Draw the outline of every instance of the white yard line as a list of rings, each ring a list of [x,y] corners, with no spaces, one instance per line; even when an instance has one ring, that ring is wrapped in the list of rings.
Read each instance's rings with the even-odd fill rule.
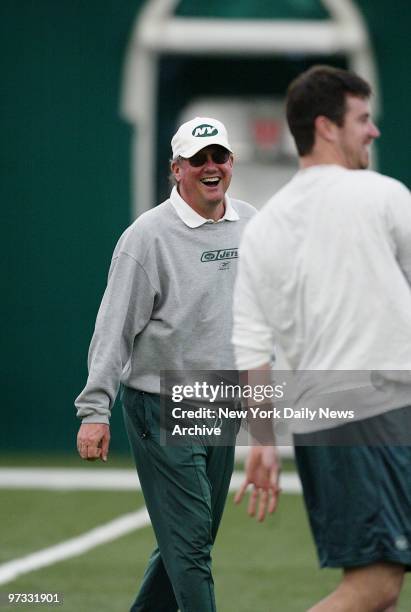
[[[101,466],[101,468],[76,468],[72,469],[56,468],[0,468],[0,488],[11,489],[73,490],[140,490],[140,485],[135,469],[111,469]],[[297,474],[290,472],[284,472],[281,477],[281,489],[287,493],[301,493],[300,481]],[[244,473],[234,472],[231,483],[231,490],[237,489],[242,481]]]
[[[20,558],[0,565],[0,585],[14,580],[18,577],[29,572],[45,567],[66,559],[80,555],[90,550],[95,547],[112,541],[132,531],[148,525],[150,521],[146,508],[142,508],[141,510],[121,516],[105,524],[95,528],[77,537],[70,539]]]
[[[140,484],[134,470],[94,469],[72,469],[16,468],[1,468],[0,473],[0,488],[56,490],[82,490],[86,489],[113,490],[135,490],[140,489]],[[126,514],[105,524],[95,528],[79,536],[0,565],[0,585],[10,582],[22,575],[70,558],[83,554],[95,547],[112,541],[132,531],[145,527],[151,522],[145,507],[136,512]],[[296,473],[283,473],[280,482],[283,492],[290,493],[301,493],[301,484]],[[244,479],[244,474],[240,472],[234,472],[231,481],[230,490],[237,490]]]
[[[58,490],[135,490],[140,488],[137,475],[134,469],[108,469],[103,465],[98,468],[75,468],[71,469],[59,468],[0,468],[0,488],[33,489]]]

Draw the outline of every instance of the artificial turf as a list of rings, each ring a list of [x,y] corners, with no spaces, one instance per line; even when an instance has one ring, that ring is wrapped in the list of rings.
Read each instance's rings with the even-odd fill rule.
[[[245,516],[245,507],[235,507],[230,496],[214,551],[214,573],[218,610],[222,612],[302,612],[332,589],[339,579],[338,571],[318,570],[301,496],[283,494],[277,513],[261,525]],[[124,612],[128,610],[155,542],[150,528],[143,528],[108,544],[97,547],[86,554],[25,575],[13,582],[0,587],[0,592],[63,592],[64,605],[59,608],[67,612]],[[0,490],[2,530],[1,563],[77,535],[120,515],[134,510],[142,505],[141,494],[129,492],[60,492]],[[398,612],[408,612],[411,608],[411,584],[406,584]],[[18,608],[5,606],[1,610],[41,610],[47,606],[22,605]]]

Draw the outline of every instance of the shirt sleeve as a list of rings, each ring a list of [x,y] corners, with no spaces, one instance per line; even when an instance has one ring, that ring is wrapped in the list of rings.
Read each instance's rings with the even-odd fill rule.
[[[406,278],[411,287],[411,195],[408,189],[402,183],[395,181],[388,199],[388,217],[389,229],[396,248],[396,256],[398,263]]]
[[[94,333],[91,341],[88,358],[88,379],[85,387],[76,400],[77,416],[87,423],[108,423],[112,408],[119,388],[122,373],[131,357],[135,336],[147,325],[152,313],[156,293],[143,267],[129,254],[122,252],[113,258],[110,268],[107,285],[97,317]]]
[[[254,244],[256,235],[246,230],[240,248],[238,273],[235,285],[233,305],[233,342],[237,367],[240,371],[257,368],[271,361],[274,346],[273,333],[264,311],[264,303],[267,297],[264,285],[264,276],[261,264],[263,262],[258,262],[257,255],[258,247]]]

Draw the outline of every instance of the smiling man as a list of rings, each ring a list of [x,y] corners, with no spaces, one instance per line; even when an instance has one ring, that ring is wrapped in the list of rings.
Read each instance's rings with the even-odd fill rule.
[[[223,136],[223,127],[210,129],[209,125],[200,126],[196,125],[197,119],[182,125],[173,138],[172,142],[173,156],[171,168],[178,186],[179,195],[185,202],[189,202],[192,209],[201,216],[217,221],[224,216],[225,208],[224,198],[231,181],[233,162],[233,155],[226,140]],[[217,133],[211,135],[215,129]]]
[[[149,562],[140,591],[131,609],[136,612],[212,612],[216,610],[211,569],[211,551],[224,507],[233,467],[234,446],[161,446],[160,441],[160,370],[233,370],[235,366],[231,343],[232,321],[232,293],[237,264],[237,250],[242,230],[256,210],[247,203],[229,198],[226,193],[232,177],[233,156],[224,125],[215,119],[197,117],[180,127],[172,140],[173,156],[171,166],[175,184],[169,199],[142,215],[124,232],[114,251],[107,286],[98,315],[89,353],[89,376],[86,386],[75,402],[81,422],[77,443],[79,454],[85,460],[107,459],[109,440],[109,417],[121,382],[123,386],[124,418],[142,488],[158,545]]]

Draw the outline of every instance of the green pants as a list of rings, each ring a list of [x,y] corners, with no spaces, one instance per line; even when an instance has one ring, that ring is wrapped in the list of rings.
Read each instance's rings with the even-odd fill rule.
[[[211,551],[222,515],[228,491],[234,460],[234,447],[225,446],[213,447],[189,444],[179,447],[161,446],[159,427],[160,396],[127,388],[123,392],[123,403],[125,423],[145,500],[157,541],[158,546],[152,554],[139,592],[130,612],[210,612],[216,611],[211,564]]]

